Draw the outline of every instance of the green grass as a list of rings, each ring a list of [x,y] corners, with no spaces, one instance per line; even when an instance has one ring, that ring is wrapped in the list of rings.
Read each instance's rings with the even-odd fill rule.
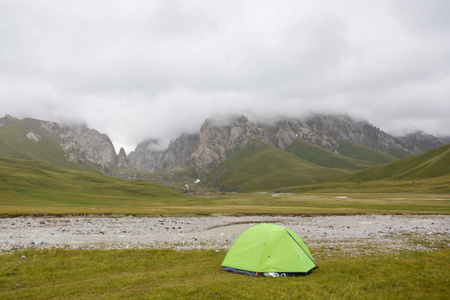
[[[392,156],[398,159],[402,159],[411,156],[412,154],[403,150],[394,148],[390,148],[387,153]]]
[[[206,183],[203,180],[197,184],[193,183],[199,178],[203,178],[203,172],[195,169],[195,167],[190,167],[182,165],[176,165],[162,170],[152,172],[148,172],[132,169],[112,169],[112,175],[115,177],[124,178],[136,178],[140,180],[155,182],[163,185],[180,192],[190,194],[188,193],[194,194],[207,193],[209,190]],[[188,184],[189,189],[185,188]]]
[[[396,196],[396,194],[408,194],[412,196],[409,198],[420,198],[420,195],[434,195],[434,198],[439,198],[442,196],[448,196],[450,193],[450,178],[447,176],[433,178],[420,180],[382,180],[364,181],[342,182],[338,180],[323,184],[303,186],[287,189],[287,190],[302,194],[303,193],[315,193],[326,194],[335,193],[351,194],[355,193],[372,194],[379,194],[390,195],[391,198]]]
[[[341,177],[332,181],[322,184],[298,187],[290,189],[298,193],[347,193],[350,191],[357,193],[378,194],[376,193],[386,194],[391,193],[395,199],[395,194],[409,193],[410,194],[436,194],[437,196],[450,194],[450,145],[445,145],[427,152],[390,163],[356,172]]]
[[[405,252],[398,254],[369,256],[354,258],[332,258],[317,260],[319,267],[308,276],[279,278],[263,277],[257,278],[220,271],[219,267],[225,255],[225,251],[202,251],[178,252],[170,250],[29,250],[0,255],[0,299],[9,299],[160,299],[313,299],[446,299],[450,291],[450,249],[444,249],[428,253],[420,252]]]
[[[376,164],[381,164],[391,162],[397,160],[397,158],[391,155],[367,146],[362,145],[348,141],[342,140],[338,140],[338,152],[342,155],[352,158]]]
[[[420,151],[425,152],[433,149],[433,147],[428,146],[419,142],[415,142],[414,144],[415,148],[416,146]]]
[[[415,180],[413,179],[421,180],[450,175],[450,144],[448,144],[429,151],[387,164],[356,172],[338,179],[339,182],[365,181],[380,180],[400,180]]]
[[[303,194],[241,193],[224,195],[183,197],[122,197],[102,197],[85,195],[61,194],[35,194],[12,197],[0,193],[0,216],[53,214],[57,215],[68,214],[108,214],[125,215],[202,214],[298,214],[306,215],[317,214],[443,214],[450,214],[450,195],[443,195],[416,193],[361,193],[344,191],[318,191],[308,190]]]
[[[448,176],[435,177],[421,180],[388,180],[333,182],[317,185],[310,185],[285,189],[296,194],[251,193],[228,193],[224,195],[214,194],[207,196],[183,196],[159,184],[141,181],[127,181],[88,172],[61,169],[43,163],[17,159],[0,158],[0,215],[73,214],[149,214],[245,213],[284,214],[344,214],[367,213],[441,213],[448,214],[450,210],[450,185]],[[283,164],[276,164],[268,179],[282,177],[277,172]],[[280,153],[267,148],[255,154],[266,156]],[[442,156],[438,155],[422,154],[432,160]],[[301,160],[290,154],[296,161]],[[265,164],[266,169],[271,164]]]
[[[127,206],[131,202],[131,206],[141,203],[154,202],[161,198],[175,198],[182,196],[167,187],[154,183],[141,181],[128,181],[93,173],[59,168],[41,162],[7,158],[0,158],[0,205],[21,206],[61,206],[65,207],[76,206]]]
[[[315,165],[296,156],[259,141],[254,140],[244,147],[237,147],[232,151],[228,151],[226,160],[213,169],[210,179],[213,183],[216,176],[218,182],[214,184],[223,190],[248,192],[275,189],[281,187],[321,183],[348,173],[347,171],[336,169],[323,167]]]
[[[40,125],[42,121],[33,119],[24,119],[4,126],[0,127],[0,157],[6,157],[24,159],[35,161],[39,161],[63,168],[88,171],[97,173],[101,173],[93,164],[88,161],[81,164],[70,162],[67,159],[66,154],[61,148],[58,142],[44,129]],[[28,132],[32,132],[41,136],[41,138],[38,142],[32,141],[25,136]]]
[[[296,155],[301,158],[317,165],[333,168],[348,170],[359,170],[371,167],[375,165],[374,163],[364,161],[337,154],[311,145],[307,143],[300,139],[296,139],[292,145],[288,146],[285,150]]]

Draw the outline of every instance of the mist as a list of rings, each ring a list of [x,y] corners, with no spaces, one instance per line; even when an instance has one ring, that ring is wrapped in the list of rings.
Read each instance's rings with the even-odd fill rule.
[[[444,1],[316,1],[228,1],[221,3],[206,1],[54,1],[38,1],[0,0],[0,115],[10,114],[20,118],[30,117],[68,124],[81,123],[109,135],[117,150],[123,146],[128,154],[144,139],[159,139],[163,146],[180,134],[197,132],[206,117],[225,118],[229,115],[243,114],[253,121],[268,122],[280,117],[303,117],[313,113],[342,113],[365,120],[387,132],[398,135],[419,130],[435,135],[450,135],[450,18],[450,1]]]

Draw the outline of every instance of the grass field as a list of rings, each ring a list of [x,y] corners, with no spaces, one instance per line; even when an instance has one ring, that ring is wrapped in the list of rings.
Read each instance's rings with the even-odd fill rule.
[[[336,181],[343,182],[385,180],[422,180],[448,176],[450,173],[450,144],[448,144],[421,154],[415,155],[401,160],[356,172],[340,178]]]
[[[216,213],[239,214],[365,214],[379,213],[384,214],[450,214],[450,197],[446,195],[399,193],[337,193],[308,195],[260,193],[244,194],[239,193],[219,196],[203,196],[164,198],[150,197],[125,198],[121,196],[117,198],[111,196],[102,198],[81,194],[30,194],[21,198],[9,199],[7,195],[0,194],[0,216],[19,215],[60,214],[135,214],[140,215],[179,214],[212,214]],[[69,202],[66,198],[74,200]]]
[[[242,176],[251,177],[251,172],[257,172],[259,176],[256,184],[260,191],[252,193],[230,193],[190,196],[183,195],[159,184],[142,181],[127,181],[98,174],[58,168],[54,166],[40,162],[7,158],[0,158],[0,216],[31,214],[165,214],[192,213],[209,214],[213,213],[278,214],[338,214],[383,213],[450,214],[450,179],[448,175],[450,171],[450,145],[440,147],[419,155],[409,157],[403,160],[356,172],[327,183],[282,188],[283,193],[275,193],[264,180],[281,180],[286,184],[286,174],[278,176],[278,171],[285,169],[293,173],[299,173],[296,169],[300,161],[303,170],[312,164],[293,155],[263,144],[252,143],[249,147],[239,150],[216,171],[225,172],[222,178],[231,184]],[[259,155],[272,157],[263,166],[255,164],[252,159]],[[283,168],[286,156],[296,162]],[[307,177],[311,176],[317,168],[313,167]],[[234,167],[233,176],[226,177]],[[320,175],[328,168],[321,167]],[[264,170],[273,170],[263,176]]]
[[[286,151],[294,154],[299,157],[317,165],[345,170],[353,171],[371,167],[379,164],[378,161],[373,162],[369,161],[360,160],[349,157],[342,155],[313,146],[300,139],[298,139],[293,142],[294,143],[285,149]]]
[[[134,250],[75,250],[59,249],[14,251],[0,254],[0,299],[146,299],[151,298],[174,299],[255,299],[429,299],[447,299],[450,291],[450,249],[442,248],[432,252],[401,252],[354,257],[346,256],[337,251],[331,257],[323,254],[319,248],[312,252],[319,266],[311,275],[304,277],[272,278],[257,278],[218,271],[226,251],[212,251]],[[38,162],[0,158],[0,217],[17,215],[78,214],[151,215],[174,214],[305,214],[450,214],[450,188],[448,174],[448,152],[427,157],[413,157],[406,161],[411,166],[420,162],[421,168],[408,173],[399,166],[400,173],[389,173],[393,169],[386,164],[367,173],[356,173],[344,181],[335,181],[320,185],[298,186],[283,188],[284,193],[276,193],[270,188],[254,193],[232,193],[197,196],[188,196],[177,193],[161,185],[148,182],[125,181],[93,173],[62,169]],[[254,164],[252,157],[260,155],[276,162],[281,152],[259,149],[258,153],[234,153],[242,156],[236,158],[241,166]],[[252,176],[247,171],[261,172],[272,164],[265,164],[261,170],[259,165],[239,171],[228,177],[230,183],[240,176]],[[426,177],[430,170],[438,166],[442,176]],[[232,160],[220,171],[225,173],[233,167]],[[284,166],[295,174],[297,164]],[[265,186],[264,177],[255,186]],[[296,162],[300,161],[293,154],[281,154],[291,156]],[[280,161],[274,170],[280,170]]]
[[[270,190],[266,192],[214,194],[199,196],[188,196],[177,193],[159,184],[141,181],[127,181],[92,173],[57,168],[40,162],[4,158],[0,158],[0,216],[28,214],[143,214],[210,213],[327,214],[383,213],[433,213],[448,214],[450,210],[450,185],[448,176],[435,177],[418,180],[382,180],[364,181],[356,177],[346,182],[335,181],[324,184],[287,188],[283,190],[290,193],[274,193]],[[429,160],[425,159],[426,164],[435,163],[435,159]]]
[[[338,140],[339,147],[338,148],[338,152],[343,155],[349,157],[356,159],[374,163],[379,164],[386,163],[394,161],[398,158],[402,158],[406,157],[411,154],[406,153],[406,155],[400,152],[396,153],[401,157],[396,157],[370,147],[359,144],[349,141],[342,140]]]
[[[389,255],[377,255],[354,258],[333,258],[317,260],[319,267],[308,276],[279,278],[263,277],[257,278],[220,271],[219,267],[225,255],[225,251],[201,251],[179,252],[167,250],[29,250],[0,255],[0,299],[147,299],[152,298],[175,299],[447,299],[450,291],[450,249],[431,252],[407,252]]]

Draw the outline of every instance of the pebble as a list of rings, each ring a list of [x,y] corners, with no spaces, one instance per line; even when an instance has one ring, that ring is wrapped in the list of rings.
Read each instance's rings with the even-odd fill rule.
[[[366,246],[398,250],[405,249],[429,251],[437,244],[449,247],[448,243],[450,235],[450,215],[358,215],[354,216],[316,216],[312,217],[258,216],[231,217],[227,216],[195,217],[111,217],[24,217],[0,219],[0,255],[12,250],[60,248],[79,249],[117,249],[170,248],[179,251],[184,250],[207,249],[218,251],[218,249],[228,249],[239,235],[248,228],[261,223],[274,223],[290,228],[302,238],[311,250],[321,248],[333,252],[342,249],[351,251]],[[427,241],[427,243],[416,244],[411,239]]]

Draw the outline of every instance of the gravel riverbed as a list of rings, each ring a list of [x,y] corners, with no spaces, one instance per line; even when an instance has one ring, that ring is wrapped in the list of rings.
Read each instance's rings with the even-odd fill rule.
[[[356,215],[354,216],[315,216],[311,217],[261,216],[248,216],[236,217],[226,216],[192,217],[86,217],[79,216],[69,217],[21,217],[0,219],[0,253],[32,248],[36,249],[57,248],[84,249],[169,248],[180,250],[209,249],[228,249],[239,235],[248,228],[260,223],[273,223],[285,226],[291,229],[301,237],[312,251],[316,249],[346,253],[351,256],[374,253],[407,250],[417,250],[428,251],[449,247],[450,239],[450,216],[446,215]]]

